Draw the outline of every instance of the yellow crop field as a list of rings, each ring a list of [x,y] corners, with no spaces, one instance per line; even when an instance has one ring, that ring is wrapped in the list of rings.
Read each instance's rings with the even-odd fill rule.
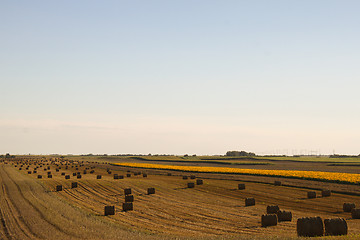
[[[360,174],[343,173],[333,172],[309,171],[283,170],[274,170],[252,169],[233,168],[223,167],[210,167],[188,166],[183,166],[167,165],[157,164],[135,163],[115,163],[115,165],[130,167],[140,168],[159,169],[181,171],[193,172],[212,173],[218,173],[241,174],[252,175],[269,176],[284,177],[288,178],[309,179],[314,180],[335,182],[356,184],[360,183]]]

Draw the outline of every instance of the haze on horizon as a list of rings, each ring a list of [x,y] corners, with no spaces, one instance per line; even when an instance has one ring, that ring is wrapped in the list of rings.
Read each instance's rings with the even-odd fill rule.
[[[359,154],[360,86],[359,60],[360,52],[360,30],[359,1],[320,0],[290,1],[281,0],[227,1],[71,1],[1,1],[0,6],[0,90],[0,153],[25,154],[71,154],[98,153],[119,154],[123,153],[146,154],[224,154],[229,150],[242,150],[263,154],[300,154],[304,149],[318,151],[322,154]]]

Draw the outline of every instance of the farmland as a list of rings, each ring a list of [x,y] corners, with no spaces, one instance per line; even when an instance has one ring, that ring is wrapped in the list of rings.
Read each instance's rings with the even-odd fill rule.
[[[352,219],[350,214],[342,211],[343,203],[348,202],[360,205],[360,193],[358,185],[346,178],[356,174],[351,166],[328,166],[324,163],[307,163],[308,169],[320,166],[328,167],[328,175],[338,169],[344,169],[343,181],[325,182],[315,178],[282,178],[277,175],[252,175],[236,173],[242,169],[251,169],[255,171],[282,168],[283,162],[267,165],[230,165],[203,163],[197,161],[185,169],[187,162],[177,162],[179,158],[153,158],[153,164],[130,157],[109,157],[105,158],[80,156],[66,157],[62,159],[49,156],[27,157],[21,156],[8,160],[4,160],[0,165],[0,179],[2,187],[0,196],[1,214],[0,239],[7,239],[296,239],[296,219],[303,217],[319,216],[324,218],[345,217],[349,228],[349,236],[330,239],[356,239],[360,233],[360,219]],[[267,205],[278,205],[280,209],[292,212],[292,222],[279,222],[277,226],[261,227],[261,215],[266,213]],[[131,188],[134,201],[132,211],[122,211],[125,196],[124,188]],[[199,169],[220,168],[232,168],[234,172],[199,171]],[[104,216],[104,206],[115,206],[115,215]],[[256,205],[245,207],[244,200],[250,197],[256,198]],[[332,193],[330,197],[321,197],[321,189],[331,189]],[[203,184],[188,188],[186,183],[195,182],[199,179],[203,180]],[[310,189],[316,192],[317,198],[307,199],[307,193]],[[293,162],[292,168],[304,169],[298,162]],[[155,194],[147,194],[147,188],[155,188]],[[175,161],[171,169],[168,163],[159,160]],[[237,189],[240,183],[245,184],[246,188],[242,190]],[[273,181],[281,181],[281,186],[275,186]],[[55,191],[58,185],[62,185],[62,191]],[[74,181],[79,185],[75,188],[70,187]],[[189,170],[190,166],[197,167],[197,171]],[[116,180],[114,174],[125,177]],[[119,161],[120,165],[109,164]],[[101,174],[101,179],[96,178]],[[240,160],[246,162],[250,160]]]
[[[180,171],[189,172],[214,173],[251,175],[280,177],[289,178],[293,178],[315,180],[322,181],[337,182],[353,184],[360,184],[360,174],[339,173],[331,172],[309,171],[302,171],[280,170],[270,170],[248,169],[231,168],[217,167],[206,167],[184,166],[176,166],[168,165],[152,164],[130,163],[119,163],[114,165],[133,167],[136,168],[148,168]]]

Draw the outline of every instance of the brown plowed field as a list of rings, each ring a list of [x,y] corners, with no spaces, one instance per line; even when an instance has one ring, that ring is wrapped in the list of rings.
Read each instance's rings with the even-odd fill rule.
[[[197,181],[193,179],[183,180],[181,175],[191,175],[177,172],[168,177],[165,171],[142,170],[111,166],[105,164],[85,163],[83,167],[70,163],[67,170],[63,165],[59,172],[55,171],[56,166],[52,164],[39,167],[36,174],[27,172],[34,169],[35,165],[30,165],[27,171],[25,163],[21,171],[13,164],[0,164],[0,181],[1,185],[0,202],[1,210],[0,239],[201,239],[255,239],[287,239],[296,238],[296,218],[308,216],[320,216],[324,218],[344,217],[347,221],[350,235],[354,240],[360,232],[360,220],[352,219],[350,214],[342,212],[342,203],[353,202],[360,206],[360,196],[334,193],[329,197],[320,198],[321,192],[317,191],[318,198],[314,199],[306,199],[308,189],[302,187],[311,187],[311,181],[289,179],[288,183],[298,187],[282,186],[274,186],[272,178],[249,176],[205,174],[195,174],[204,180],[204,185],[195,185],[195,188],[187,188],[186,183]],[[277,205],[283,210],[292,211],[293,221],[280,223],[276,226],[264,228],[260,224],[261,215],[266,213],[266,205]],[[134,199],[134,210],[125,212],[122,209],[125,188],[131,188]],[[116,210],[115,215],[104,216],[105,205],[114,205]],[[256,206],[244,207],[245,197],[255,197]],[[113,174],[126,175],[127,170],[131,170],[131,176],[123,179],[113,179]],[[349,192],[358,187],[353,185],[341,185],[342,189]],[[152,195],[147,195],[148,187],[154,187],[157,192]],[[246,190],[237,190],[238,183],[246,183]],[[139,171],[148,172],[148,177],[132,174]],[[55,192],[56,185],[63,185],[63,191]],[[79,179],[71,174],[79,171],[83,177]],[[78,182],[78,187],[72,189],[70,184],[74,181]],[[47,171],[51,171],[54,178],[47,178]],[[65,179],[62,172],[70,175],[70,179]],[[112,173],[108,174],[105,168],[110,168]],[[102,179],[95,179],[98,174],[102,175]],[[326,188],[331,187],[331,183],[325,183]],[[44,170],[44,166],[50,166],[50,170]],[[43,179],[37,179],[38,174],[42,175]],[[87,174],[82,173],[88,167]],[[96,172],[90,174],[91,169]],[[340,184],[334,184],[335,188]]]

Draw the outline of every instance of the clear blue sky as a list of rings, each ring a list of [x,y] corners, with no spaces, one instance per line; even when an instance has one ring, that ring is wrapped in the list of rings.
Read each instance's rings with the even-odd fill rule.
[[[223,154],[228,150],[245,150],[261,154],[286,153],[291,154],[314,150],[323,153],[360,154],[359,142],[360,136],[360,67],[360,1],[305,0],[301,1],[276,0],[220,1],[146,1],[9,1],[0,1],[0,152],[44,154],[116,153]]]

